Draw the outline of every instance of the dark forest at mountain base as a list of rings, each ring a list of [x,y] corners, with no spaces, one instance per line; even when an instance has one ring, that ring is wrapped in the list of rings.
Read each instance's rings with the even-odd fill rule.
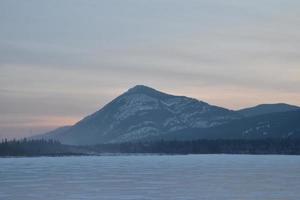
[[[137,142],[133,142],[114,144],[102,144],[91,146],[75,146],[65,145],[53,140],[19,140],[7,141],[5,140],[0,143],[0,156],[57,156],[80,155],[101,155],[106,153],[119,154],[125,153],[154,154],[277,154],[296,155],[300,155],[300,140],[280,139],[267,139],[265,140],[205,140],[183,141],[167,141]]]
[[[23,139],[21,140],[10,140],[12,141],[3,140],[0,144],[0,156],[57,156],[78,155],[84,155],[88,153],[83,149],[79,147],[64,145],[57,141],[53,140],[31,140]]]
[[[286,140],[271,139],[267,140],[206,140],[184,141],[167,141],[145,142],[141,142],[133,143],[135,142],[116,144],[107,144],[97,145],[92,148],[95,151],[99,152],[122,153],[152,153],[175,154],[300,154],[300,140]]]

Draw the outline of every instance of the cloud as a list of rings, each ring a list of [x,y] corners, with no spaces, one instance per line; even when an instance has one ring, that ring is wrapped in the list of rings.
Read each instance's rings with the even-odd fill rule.
[[[35,124],[34,129],[39,130],[49,126],[33,117],[46,116],[78,119],[98,109],[128,88],[138,84],[145,84],[168,92],[190,96],[215,104],[232,108],[244,107],[264,102],[286,102],[300,105],[300,45],[300,2],[295,0],[286,1],[282,0],[240,1],[207,0],[201,1],[193,0],[186,2],[179,0],[162,0],[86,1],[56,0],[44,2],[36,0],[29,1],[3,0],[0,4],[0,117],[10,116],[7,123],[13,125],[15,120],[21,116],[29,123]],[[11,134],[31,130],[20,122],[17,128],[4,129]]]

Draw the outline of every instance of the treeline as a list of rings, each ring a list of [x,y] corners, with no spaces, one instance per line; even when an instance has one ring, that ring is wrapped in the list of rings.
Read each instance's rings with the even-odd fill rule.
[[[25,139],[19,140],[13,140],[7,141],[9,140],[5,139],[1,141],[0,146],[0,156],[46,156],[44,155],[51,156],[70,155],[74,155],[81,154],[78,150],[78,149],[70,146],[64,145],[63,145],[59,142],[55,140],[29,140]]]
[[[64,145],[57,141],[53,140],[30,140],[24,139],[22,140],[14,140],[10,141],[4,140],[0,143],[0,156],[54,156],[77,155],[102,155],[106,153],[117,154],[121,153],[158,154],[279,154],[300,155],[300,139],[276,139],[254,140],[204,140],[182,141],[169,141],[163,140],[159,141],[137,142],[131,142],[116,144],[102,144],[91,146],[76,146]]]
[[[283,154],[300,155],[300,140],[278,139],[268,139],[264,140],[205,140],[183,141],[168,141],[136,142],[132,142],[117,144],[105,144],[97,145],[92,148],[94,152],[105,153],[144,153],[167,154]]]

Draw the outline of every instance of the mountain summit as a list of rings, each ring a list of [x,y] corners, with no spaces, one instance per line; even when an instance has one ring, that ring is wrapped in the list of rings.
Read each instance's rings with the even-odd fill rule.
[[[59,134],[54,131],[49,134],[44,135],[43,137],[57,139],[66,144],[75,144],[79,145],[94,144],[112,142],[123,142],[144,139],[170,133],[188,128],[204,128],[213,127],[227,122],[240,117],[240,115],[230,110],[212,105],[195,99],[182,96],[177,96],[164,93],[143,85],[137,85],[113,100],[98,111],[80,121],[74,125],[63,130],[59,129]]]
[[[143,85],[137,85],[133,87],[128,90],[127,93],[141,93],[156,94],[166,94],[164,93],[159,91],[147,86]]]

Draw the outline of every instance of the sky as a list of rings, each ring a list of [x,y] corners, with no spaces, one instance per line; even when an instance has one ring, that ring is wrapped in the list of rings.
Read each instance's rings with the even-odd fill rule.
[[[21,1],[17,0],[0,0],[0,138],[18,138],[45,132],[57,127],[73,124],[87,115],[92,113],[134,85],[143,84],[168,93],[189,96],[216,105],[232,109],[238,109],[264,103],[272,103],[283,102],[300,106],[300,1],[296,0],[126,0],[55,0],[48,1],[34,0]]]

